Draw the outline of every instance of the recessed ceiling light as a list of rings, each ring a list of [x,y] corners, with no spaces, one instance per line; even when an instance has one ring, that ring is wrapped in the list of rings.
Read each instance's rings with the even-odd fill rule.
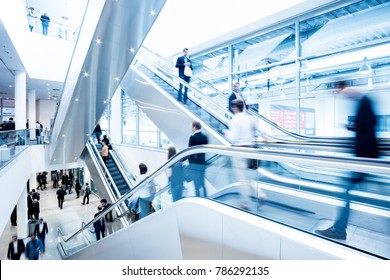
[[[99,46],[102,42],[100,39],[97,39],[96,42]]]
[[[89,76],[88,72],[84,72],[83,76],[84,74],[84,77],[88,77]]]
[[[130,48],[130,52],[134,53],[135,51],[135,49],[134,48]]]
[[[116,82],[119,82],[119,78],[117,76],[115,79]]]
[[[10,84],[9,87],[12,88],[14,86]]]
[[[154,16],[155,15],[155,11],[153,10],[151,10],[150,13],[150,15]]]
[[[75,98],[75,101],[78,102],[80,100],[77,98]]]

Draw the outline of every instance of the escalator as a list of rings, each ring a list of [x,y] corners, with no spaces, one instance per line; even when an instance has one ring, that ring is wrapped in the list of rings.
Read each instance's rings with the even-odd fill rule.
[[[189,85],[189,103],[182,108],[179,102],[177,107],[185,113],[184,108],[188,110],[203,121],[215,131],[220,134],[222,130],[228,127],[232,114],[227,110],[227,106],[229,95],[220,91],[213,85],[198,78],[193,76]],[[305,145],[307,151],[315,150],[319,147],[332,147],[349,154],[354,144],[353,138],[347,137],[313,137],[300,135],[289,131],[279,126],[254,110],[250,108],[247,112],[258,120],[261,130],[265,133],[262,137],[267,140],[265,143],[261,141],[257,144],[259,148],[276,149],[279,147],[285,148],[296,144]],[[173,70],[174,66],[164,58],[144,47],[139,50],[136,60],[131,67],[132,71],[141,72],[145,79],[150,81],[150,84],[154,84],[157,90],[154,97],[160,92],[164,92],[176,100],[180,82],[187,84],[176,77]],[[386,139],[379,139],[379,145],[382,155],[386,156],[390,156],[390,142]],[[135,93],[127,90],[128,86],[122,82],[121,86],[128,95],[132,98]],[[158,104],[151,100],[144,99],[141,104],[148,102],[152,104]],[[166,127],[160,127],[163,131]],[[146,112],[148,116],[148,108]]]
[[[237,157],[252,158],[266,162],[292,163],[298,165],[311,165],[316,168],[336,168],[341,172],[364,172],[379,176],[390,176],[390,166],[383,160],[356,160],[348,158],[335,158],[289,153],[282,153],[244,148],[234,148],[211,146],[197,146],[179,153],[106,210],[110,211],[117,207],[121,207],[141,188],[145,187],[151,180],[155,180],[163,187],[154,196],[152,203],[157,212],[133,224],[125,212],[111,226],[111,234],[97,242],[91,233],[94,220],[87,223],[85,227],[63,240],[58,246],[64,258],[69,259],[141,258],[180,259],[193,259],[197,246],[221,246],[223,251],[235,249],[236,254],[229,256],[234,259],[245,253],[252,258],[280,259],[298,258],[293,252],[286,252],[286,258],[278,254],[279,250],[251,253],[251,244],[256,247],[259,239],[257,234],[261,234],[263,243],[268,244],[276,241],[272,238],[277,236],[278,244],[289,241],[300,245],[318,243],[322,244],[305,250],[315,250],[317,254],[307,256],[330,259],[337,258],[329,252],[328,246],[335,246],[343,252],[338,258],[350,258],[342,255],[347,252],[372,258],[383,259],[390,259],[390,209],[388,204],[380,206],[361,201],[351,199],[351,213],[347,231],[347,241],[330,240],[317,235],[313,232],[332,223],[339,207],[343,207],[344,201],[341,192],[332,195],[311,193],[305,190],[288,188],[280,178],[270,178],[266,181],[264,175],[256,170],[248,170],[248,174],[256,183],[255,192],[261,188],[268,196],[267,202],[260,205],[256,193],[252,195],[252,208],[246,211],[239,208],[241,188],[229,163]],[[206,171],[208,194],[207,198],[186,198],[172,204],[166,170],[194,153],[206,153],[207,158],[213,158],[212,164]],[[256,234],[246,234],[246,248],[235,248],[236,239],[225,239],[222,246],[212,230],[216,225],[220,226],[216,231],[221,232],[219,236],[229,234],[229,229],[236,228],[241,236],[248,228],[256,227]],[[162,256],[159,249],[166,245],[174,247],[175,254]],[[185,197],[193,196],[193,182],[184,182]],[[110,251],[115,245],[117,257],[96,254],[96,252]],[[222,187],[215,183],[223,180],[230,175],[230,182]],[[146,240],[157,232],[159,233],[151,243],[141,241]],[[70,244],[77,244],[78,251],[69,250]],[[155,255],[143,255],[141,251],[153,252]],[[153,245],[155,250],[144,250]],[[133,250],[138,250],[139,255],[133,255]],[[202,228],[195,227],[202,221]],[[96,219],[105,216],[104,211]],[[207,258],[223,258],[211,255]],[[306,180],[302,178],[302,184],[307,184]],[[275,232],[269,229],[278,227]]]
[[[101,154],[102,144],[96,144],[92,138],[90,138],[84,151],[82,156],[88,168],[95,183],[96,188],[101,196],[109,198],[110,202],[115,202],[134,187],[135,178],[123,162],[115,146],[115,144],[111,143],[112,148],[109,152],[109,157],[105,165],[102,159]]]

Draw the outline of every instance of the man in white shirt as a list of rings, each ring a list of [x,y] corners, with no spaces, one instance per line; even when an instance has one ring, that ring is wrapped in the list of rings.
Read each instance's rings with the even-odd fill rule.
[[[262,134],[255,119],[247,113],[243,112],[245,104],[241,99],[232,100],[232,109],[234,113],[229,130],[224,131],[226,138],[231,142],[232,146],[241,147],[253,147],[255,137]],[[256,197],[262,202],[266,200],[266,194],[259,188],[258,188],[256,183],[251,179],[248,167],[248,161],[249,159],[237,157],[232,157],[232,164],[236,178],[240,181],[242,186],[240,206],[247,210],[253,209],[254,203],[252,197]]]

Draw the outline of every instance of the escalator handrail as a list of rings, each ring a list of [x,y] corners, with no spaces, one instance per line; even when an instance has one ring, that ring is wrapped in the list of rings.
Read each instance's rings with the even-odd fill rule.
[[[334,168],[339,168],[345,170],[353,170],[359,172],[372,173],[390,174],[390,164],[388,160],[382,159],[359,158],[353,157],[321,156],[316,155],[287,152],[269,151],[261,150],[253,148],[230,147],[214,145],[204,145],[200,146],[194,146],[179,152],[142,181],[135,185],[135,187],[89,222],[82,228],[63,241],[68,242],[87,228],[99,219],[119,205],[123,203],[151,181],[176,163],[186,159],[191,155],[201,153],[210,153],[228,156],[235,156],[260,160],[289,162],[303,164],[313,164],[313,160],[316,166],[323,166],[327,167],[330,165]]]

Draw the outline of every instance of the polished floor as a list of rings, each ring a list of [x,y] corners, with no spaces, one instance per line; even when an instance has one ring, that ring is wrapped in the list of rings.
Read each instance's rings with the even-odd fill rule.
[[[58,238],[58,229],[60,228],[65,236],[69,235],[80,229],[82,222],[86,222],[91,220],[97,211],[97,208],[100,202],[100,198],[94,194],[90,195],[90,203],[82,206],[82,196],[76,200],[76,194],[74,190],[69,194],[66,195],[64,204],[62,209],[59,208],[56,196],[56,191],[59,189],[53,189],[50,181],[44,191],[39,191],[41,195],[40,204],[40,216],[48,223],[49,232],[46,237],[46,248],[45,253],[40,255],[40,260],[61,260],[61,257],[57,248]],[[12,234],[17,233],[17,226],[11,226],[9,221],[0,238],[0,260],[7,260],[7,255],[8,245],[11,240]],[[24,239],[25,244],[28,242],[29,238],[28,237]],[[21,260],[26,259],[22,255]]]

